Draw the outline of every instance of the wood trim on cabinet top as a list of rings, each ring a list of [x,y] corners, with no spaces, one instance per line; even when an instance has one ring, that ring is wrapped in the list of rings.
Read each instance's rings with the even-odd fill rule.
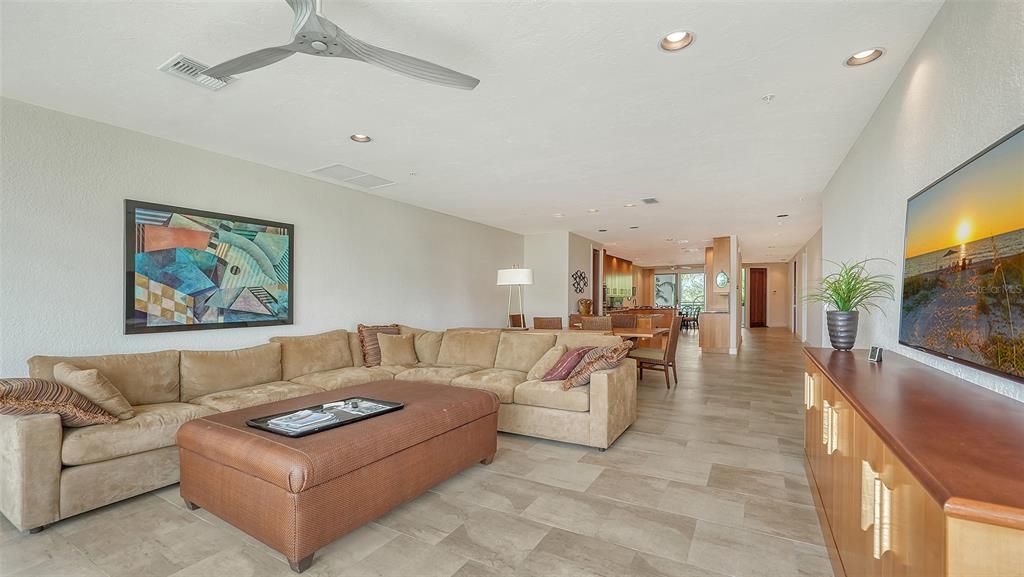
[[[844,352],[821,348],[805,348],[805,353],[904,464],[930,495],[950,516],[1024,530],[1024,404],[889,351],[881,364],[868,362],[865,351]]]

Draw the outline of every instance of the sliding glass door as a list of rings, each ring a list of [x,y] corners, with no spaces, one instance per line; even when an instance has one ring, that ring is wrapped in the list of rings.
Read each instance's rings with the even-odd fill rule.
[[[661,307],[699,307],[698,310],[703,310],[705,295],[705,277],[703,272],[695,272],[693,273],[665,273],[655,274],[655,305]]]

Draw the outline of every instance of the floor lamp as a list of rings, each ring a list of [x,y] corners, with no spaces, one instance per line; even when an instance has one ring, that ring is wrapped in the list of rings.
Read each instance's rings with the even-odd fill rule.
[[[519,309],[523,319],[523,328],[526,328],[526,319],[523,301],[523,297],[522,286],[533,284],[533,276],[532,269],[514,268],[509,269],[499,269],[497,272],[497,286],[509,286],[509,291],[507,315],[507,327],[512,328],[512,297],[513,287],[518,288]]]

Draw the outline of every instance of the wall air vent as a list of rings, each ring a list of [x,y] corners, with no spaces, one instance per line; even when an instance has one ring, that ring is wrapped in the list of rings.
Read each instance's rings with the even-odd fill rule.
[[[310,171],[314,174],[345,184],[351,184],[366,189],[373,189],[385,187],[394,184],[394,182],[372,174],[340,164],[334,164]]]
[[[213,90],[217,90],[238,79],[231,76],[220,78],[216,78],[207,76],[202,72],[210,67],[194,60],[179,53],[160,66],[159,70],[207,88]]]
[[[658,204],[659,200],[656,198],[650,197],[652,198],[645,198],[640,200],[645,204],[651,205],[652,204]]]

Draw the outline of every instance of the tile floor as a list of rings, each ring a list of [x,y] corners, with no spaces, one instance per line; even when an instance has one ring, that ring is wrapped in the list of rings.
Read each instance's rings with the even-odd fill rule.
[[[475,467],[317,552],[309,577],[346,576],[649,576],[832,577],[832,573],[802,465],[801,356],[799,344],[784,329],[747,330],[742,354],[698,356],[695,332],[682,335],[678,355],[681,386],[667,391],[661,373],[646,373],[640,387],[640,419],[608,452],[503,433],[493,465]],[[22,535],[0,516],[0,576],[228,577],[292,575],[283,557],[204,511],[187,512],[174,486],[65,520],[36,535]]]

